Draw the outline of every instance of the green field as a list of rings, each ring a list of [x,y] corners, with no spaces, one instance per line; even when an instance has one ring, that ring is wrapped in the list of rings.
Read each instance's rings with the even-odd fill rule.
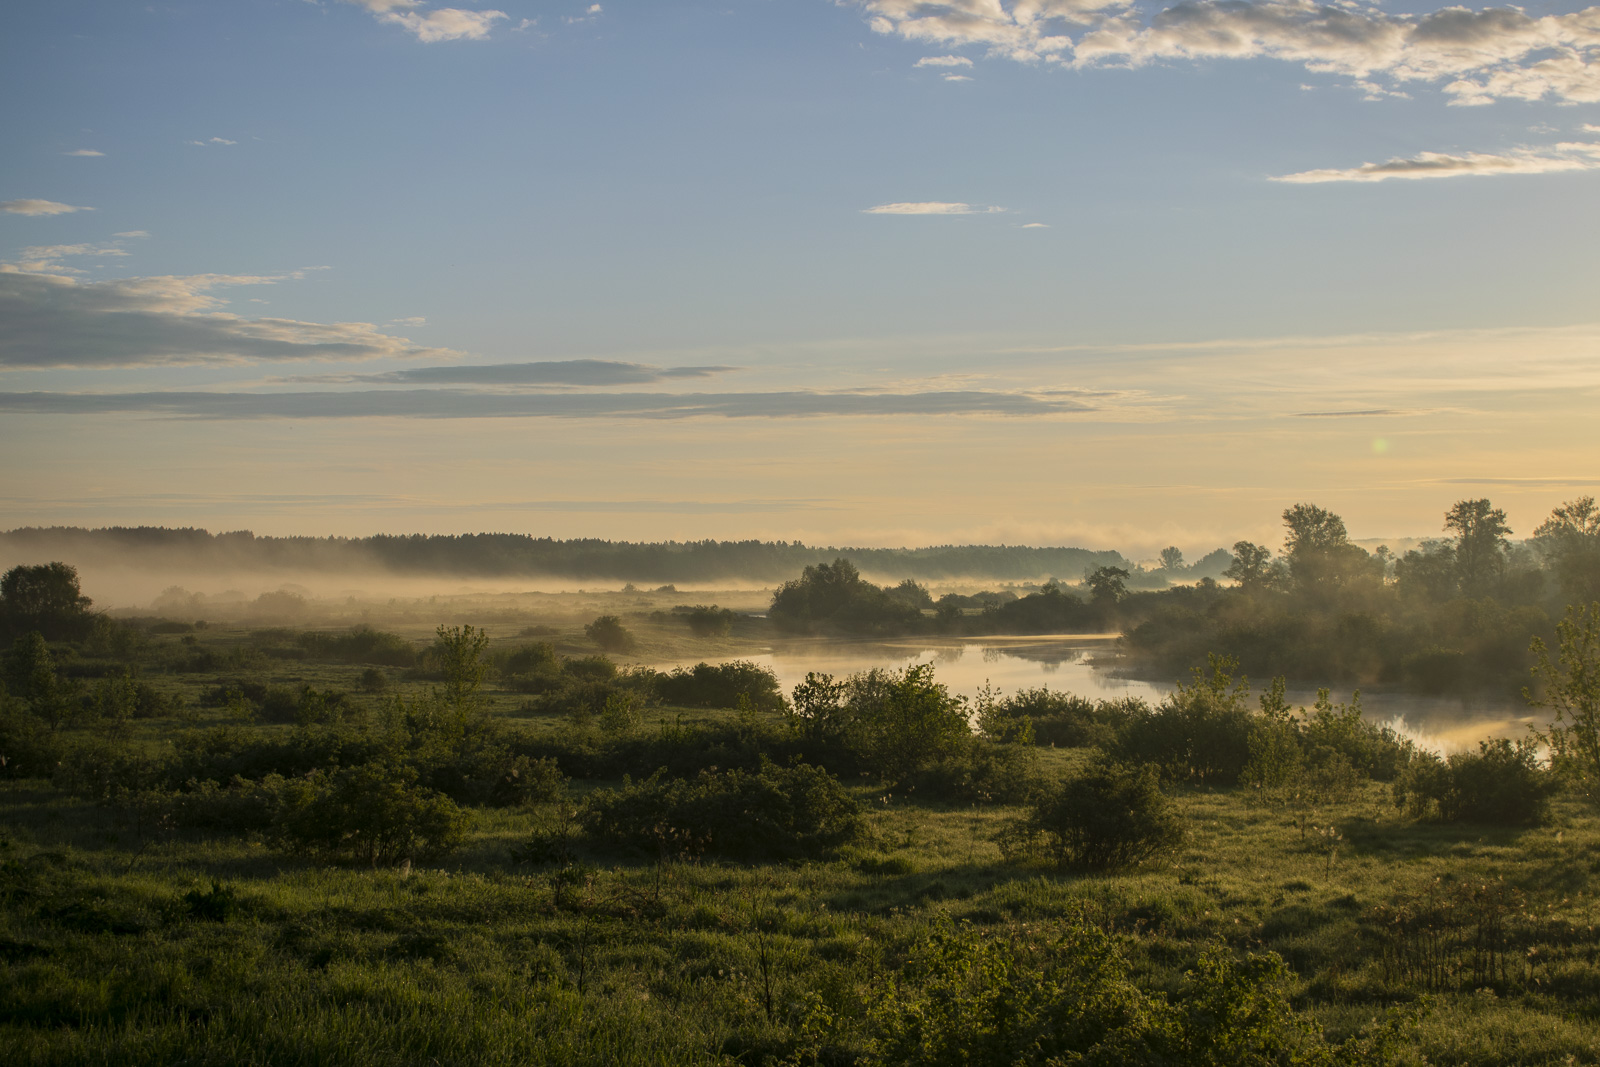
[[[640,696],[617,726],[600,707],[576,710],[491,668],[471,695],[451,752],[485,744],[571,777],[510,802],[460,803],[460,838],[436,857],[402,847],[376,864],[328,849],[289,848],[274,830],[204,827],[196,785],[160,777],[197,752],[332,751],[409,736],[414,765],[425,766],[417,708],[447,708],[450,683],[423,646],[413,667],[388,667],[379,693],[367,664],[295,654],[324,646],[293,631],[204,630],[127,637],[120,659],[88,644],[53,646],[64,686],[77,672],[78,710],[39,742],[55,746],[56,771],[0,781],[0,1046],[8,1063],[686,1063],[1405,1062],[1511,1064],[1600,1062],[1600,939],[1595,934],[1600,821],[1586,799],[1564,791],[1540,824],[1518,827],[1414,817],[1395,805],[1390,784],[1361,777],[1331,786],[1306,777],[1267,787],[1167,780],[1182,840],[1127,869],[1092,872],[997,844],[1028,809],[1026,799],[1092,764],[1092,749],[971,741],[1013,759],[945,789],[902,774],[900,786],[797,740],[802,727],[783,709],[676,707]],[[595,792],[650,775],[653,760],[687,782],[699,752],[829,765],[861,812],[848,841],[779,859],[738,858],[663,830],[655,848],[630,847],[584,826]],[[163,702],[151,717],[84,713],[113,663],[130,665]],[[593,652],[577,626],[521,638],[508,625],[482,655],[491,664],[534,641],[553,643],[557,671]],[[296,705],[298,721],[272,722],[231,681],[338,697]],[[1078,1060],[1051,1057],[1049,1040],[1071,1022],[1116,1030]],[[641,641],[679,656],[702,647],[713,661],[737,639],[699,643],[665,627]],[[1002,803],[984,797],[1006,774],[1026,778]],[[11,744],[24,712],[10,697]]]

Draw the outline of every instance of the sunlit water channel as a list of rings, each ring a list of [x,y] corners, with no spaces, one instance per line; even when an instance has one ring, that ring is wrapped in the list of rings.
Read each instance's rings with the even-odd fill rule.
[[[1116,635],[1073,634],[934,641],[905,640],[865,643],[816,640],[789,642],[745,658],[773,670],[786,694],[810,672],[844,676],[874,668],[901,669],[919,663],[933,663],[936,679],[969,700],[986,684],[1004,694],[1041,687],[1095,699],[1140,697],[1154,704],[1173,691],[1177,681],[1130,677],[1118,670]],[[1360,694],[1365,717],[1389,724],[1427,747],[1447,752],[1475,746],[1478,741],[1493,736],[1522,737],[1535,720],[1526,704],[1510,699],[1437,697],[1421,696],[1385,687],[1369,687]],[[1290,689],[1288,696],[1295,705],[1310,706],[1318,698],[1315,689]],[[1335,702],[1350,700],[1350,690],[1335,688],[1331,694]],[[688,663],[671,662],[654,665],[662,671]]]

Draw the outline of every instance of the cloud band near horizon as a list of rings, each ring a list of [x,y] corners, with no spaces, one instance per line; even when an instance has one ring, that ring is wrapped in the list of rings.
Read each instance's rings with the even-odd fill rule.
[[[383,417],[434,419],[485,418],[607,418],[665,420],[702,417],[747,418],[974,415],[1033,417],[1081,413],[1095,409],[1075,399],[993,391],[967,390],[890,393],[840,393],[792,391],[698,394],[589,393],[537,394],[430,389],[331,392],[233,393],[226,392],[0,393],[0,413],[62,416],[120,413],[184,419],[317,419]]]

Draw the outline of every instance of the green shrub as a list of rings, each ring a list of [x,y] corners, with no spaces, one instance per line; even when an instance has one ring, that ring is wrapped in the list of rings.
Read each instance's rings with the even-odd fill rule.
[[[732,708],[739,706],[739,698],[744,695],[755,707],[765,710],[774,710],[783,706],[783,699],[776,675],[772,670],[748,661],[735,661],[716,665],[702,662],[690,668],[681,667],[655,676],[655,692],[664,704],[687,707]]]
[[[1394,784],[1395,801],[1417,817],[1435,816],[1444,822],[1475,822],[1514,825],[1538,825],[1548,820],[1550,798],[1559,786],[1554,776],[1538,763],[1537,742],[1531,739],[1513,741],[1501,738],[1480,742],[1478,751],[1454,753],[1443,760],[1431,753],[1422,753],[1413,759]]]
[[[868,1007],[869,1043],[864,1067],[1092,1067],[1152,1067],[1181,1064],[1185,1067],[1371,1067],[1404,1061],[1419,1012],[1393,1013],[1384,1022],[1337,1045],[1326,1041],[1312,1017],[1296,1010],[1290,1000],[1291,972],[1275,953],[1238,959],[1220,945],[1205,952],[1172,996],[1140,989],[1111,937],[1077,916],[1058,940],[1045,945],[947,924],[919,938],[905,965]]]
[[[1183,836],[1182,822],[1172,801],[1161,792],[1154,767],[1136,768],[1101,762],[1083,774],[1068,780],[1036,801],[1029,815],[1002,834],[1002,849],[1014,857],[1039,850],[1059,862],[1090,869],[1109,870],[1133,865],[1179,844]]]
[[[368,626],[357,626],[345,634],[332,634],[319,632],[306,632],[298,635],[296,642],[313,659],[352,664],[371,664],[400,668],[411,667],[419,658],[418,649],[411,641],[397,634],[377,630]]]
[[[1251,758],[1252,713],[1244,703],[1247,691],[1203,682],[1181,687],[1152,711],[1131,714],[1121,725],[1109,752],[1118,760],[1154,765],[1165,779],[1176,781],[1200,781],[1228,785],[1238,782]]]
[[[982,737],[971,737],[956,746],[950,753],[912,777],[909,784],[919,799],[979,803],[1015,804],[1024,802],[1039,789],[1041,781],[1037,751],[1031,746],[996,742]]]
[[[748,860],[796,858],[821,855],[855,838],[865,826],[859,805],[826,770],[805,764],[784,768],[764,761],[755,773],[738,770],[707,770],[690,779],[670,779],[659,773],[644,781],[627,783],[621,790],[601,790],[588,797],[582,816],[586,831],[598,840],[654,852],[670,843],[676,851],[722,855]]]
[[[1348,705],[1331,703],[1328,689],[1321,689],[1314,707],[1301,726],[1302,742],[1309,753],[1325,748],[1344,757],[1359,774],[1377,781],[1393,781],[1414,756],[1417,750],[1413,742],[1401,736],[1391,727],[1366,721],[1362,716],[1359,690]]]
[[[584,627],[585,634],[602,650],[613,652],[628,652],[635,646],[635,638],[618,617],[613,615],[602,615]]]
[[[0,686],[0,778],[48,777],[53,773],[60,756],[60,746],[57,738],[46,723],[27,709],[21,701],[11,697]]]
[[[415,769],[397,761],[376,761],[329,772],[319,771],[284,784],[283,806],[268,833],[268,841],[279,850],[326,860],[353,860],[375,866],[407,859],[432,859],[452,852],[463,840],[468,818],[449,798],[419,786]]]
[[[978,710],[978,727],[986,735],[1001,739],[1017,733],[1024,718],[1030,723],[1033,743],[1043,746],[1070,747],[1106,747],[1113,743],[1117,725],[1131,718],[1149,714],[1149,707],[1140,698],[1094,701],[1075,694],[1055,692],[1041,687],[1020,691]]]
[[[800,737],[824,750],[841,750],[881,780],[893,784],[908,783],[922,770],[958,753],[971,736],[964,698],[950,695],[947,687],[935,681],[932,664],[918,664],[900,671],[870,670],[837,683],[828,675],[809,674],[806,681],[795,688],[789,723]]]
[[[698,605],[687,609],[674,609],[683,611],[690,630],[697,636],[706,637],[726,636],[731,632],[735,613],[728,609],[711,606]]]

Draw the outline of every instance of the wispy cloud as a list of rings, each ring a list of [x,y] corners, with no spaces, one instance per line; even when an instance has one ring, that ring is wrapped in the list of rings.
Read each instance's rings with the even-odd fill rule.
[[[136,239],[141,238],[147,238],[151,236],[148,231],[140,230],[117,232],[113,236],[120,238]]]
[[[309,359],[342,360],[399,357],[449,358],[460,355],[447,349],[420,347],[366,323],[324,324],[277,318],[246,318],[220,310],[227,302],[215,292],[226,287],[278,283],[297,275],[245,276],[217,275],[142,277],[90,283],[57,274],[24,272],[14,265],[0,265],[0,367],[12,369],[266,362]]]
[[[594,386],[644,384],[673,380],[708,378],[740,369],[728,366],[692,366],[664,367],[612,360],[581,359],[575,360],[474,365],[418,367],[377,374],[354,376],[348,380],[374,384],[430,384],[512,386]]]
[[[970,58],[951,55],[924,57],[920,59],[913,65],[920,68],[925,67],[956,67],[969,68],[974,64]]]
[[[495,21],[507,18],[505,13],[497,10],[471,11],[455,8],[440,8],[429,10],[418,0],[345,0],[363,7],[384,23],[400,26],[423,43],[466,39],[477,40],[486,39]]]
[[[857,0],[874,31],[926,44],[980,47],[990,56],[1079,67],[1136,66],[1166,60],[1278,59],[1314,72],[1344,75],[1374,98],[1396,94],[1405,83],[1434,83],[1457,105],[1487,104],[1497,99],[1600,101],[1600,16],[1595,9],[1539,16],[1509,6],[1474,10],[1455,6],[1421,14],[1390,14],[1375,4],[1352,0],[1331,4],[1310,0],[1187,0],[1146,17],[1122,0],[938,0]]]
[[[65,273],[80,273],[74,268],[64,266],[59,260],[75,257],[119,257],[128,255],[127,251],[115,246],[98,246],[87,244],[61,244],[48,246],[31,246],[23,249],[17,262],[5,263],[3,267],[30,273],[52,274]]]
[[[191,140],[185,143],[195,146],[207,147],[213,145],[233,146],[239,143],[235,140],[214,136],[209,138],[201,140]]]
[[[10,213],[31,216],[52,215],[95,210],[90,207],[75,206],[43,199],[18,199],[0,203],[0,210]]]
[[[63,153],[70,157],[103,157],[105,153],[97,150],[89,149],[78,149]]]
[[[1080,401],[1003,392],[961,391],[907,393],[837,393],[805,391],[699,394],[582,393],[557,394],[497,393],[435,389],[346,392],[246,393],[200,392],[80,393],[0,393],[0,412],[20,414],[85,415],[120,413],[191,419],[309,419],[383,417],[440,419],[453,418],[592,418],[670,420],[701,417],[778,418],[893,416],[988,416],[1041,417],[1085,412],[1093,409]]]
[[[975,207],[963,202],[896,202],[877,205],[864,209],[862,213],[890,215],[961,215],[999,213],[1006,209],[999,207]]]
[[[1544,149],[1520,149],[1503,154],[1422,152],[1412,157],[1396,158],[1383,163],[1364,163],[1357,167],[1320,169],[1273,177],[1273,181],[1290,183],[1375,182],[1393,179],[1421,179],[1518,174],[1533,174],[1600,169],[1600,143],[1564,142]]]

